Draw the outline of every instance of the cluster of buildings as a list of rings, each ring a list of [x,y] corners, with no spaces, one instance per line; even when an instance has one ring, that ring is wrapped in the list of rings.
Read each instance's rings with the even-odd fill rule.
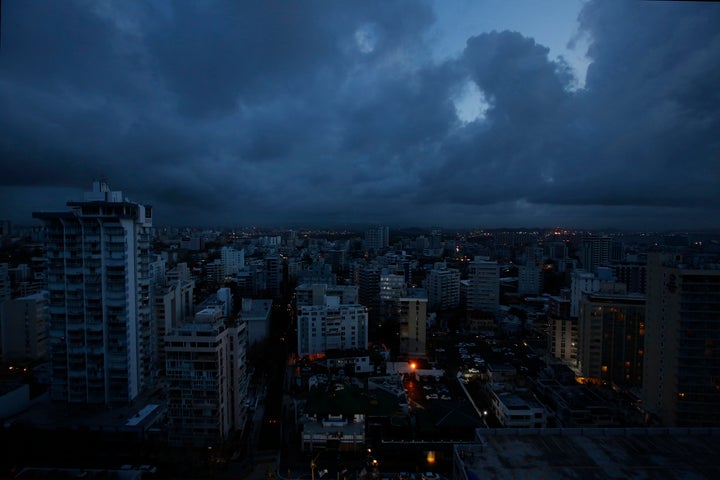
[[[220,288],[203,302],[196,304],[195,281],[187,264],[180,262],[168,267],[168,254],[158,255],[153,251],[152,208],[128,201],[119,191],[112,191],[106,183],[97,181],[81,202],[68,202],[69,210],[57,212],[38,212],[33,215],[43,223],[45,231],[44,291],[28,296],[2,302],[2,336],[4,361],[20,364],[46,367],[50,398],[54,403],[100,408],[121,405],[136,405],[141,411],[144,398],[160,390],[167,402],[167,426],[171,443],[207,445],[227,439],[231,432],[241,432],[245,426],[248,385],[247,348],[253,342],[261,341],[267,336],[272,300],[245,298],[236,309],[230,288]],[[224,248],[221,262],[225,273],[232,273],[243,265],[243,253]]]
[[[303,450],[332,446],[358,450],[367,440],[366,426],[380,418],[408,421],[411,401],[401,379],[415,371],[414,360],[437,358],[428,331],[514,335],[526,332],[544,335],[543,359],[573,369],[571,382],[541,377],[519,387],[515,382],[519,366],[496,361],[481,365],[490,409],[504,427],[543,430],[550,420],[546,405],[553,405],[552,421],[563,426],[591,425],[608,412],[595,399],[580,401],[574,376],[585,384],[608,385],[629,396],[649,423],[670,427],[720,427],[720,258],[717,250],[678,245],[630,249],[616,237],[529,232],[475,232],[446,241],[440,230],[392,243],[388,226],[370,226],[362,238],[321,239],[293,231],[236,237],[220,244],[214,236],[190,231],[174,236],[153,227],[153,208],[130,201],[99,180],[80,202],[70,202],[66,211],[34,213],[43,226],[44,243],[41,267],[0,265],[0,336],[4,361],[43,367],[53,403],[97,407],[137,405],[137,418],[158,418],[159,405],[140,401],[162,391],[165,427],[171,444],[213,445],[243,431],[248,420],[251,386],[248,353],[251,346],[268,340],[272,303],[283,306],[296,329],[293,354],[298,366],[323,361],[327,373],[312,376],[302,408],[295,407]],[[411,370],[387,372],[387,366],[377,367],[397,359]],[[456,455],[482,455],[469,447]],[[5,417],[18,410],[7,407]]]
[[[576,271],[572,274],[569,295],[550,297],[547,318],[549,333],[548,353],[574,368],[581,378],[607,383],[629,392],[642,403],[642,408],[664,425],[693,427],[720,425],[714,412],[720,404],[720,388],[716,380],[720,374],[720,266],[717,257],[667,252],[650,252],[643,261],[613,263],[601,260],[595,271]],[[598,256],[587,254],[594,261]]]

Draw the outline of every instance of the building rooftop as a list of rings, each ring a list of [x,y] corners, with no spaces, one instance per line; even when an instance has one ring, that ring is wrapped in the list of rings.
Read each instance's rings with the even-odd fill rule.
[[[79,405],[69,405],[51,402],[49,396],[41,396],[34,400],[29,408],[23,412],[6,420],[27,425],[32,425],[39,429],[58,430],[69,429],[87,429],[93,431],[124,432],[140,432],[145,431],[155,425],[162,417],[166,410],[166,404],[158,391],[150,394],[138,396],[130,405],[115,405],[110,408]]]
[[[519,395],[511,392],[502,392],[498,394],[498,398],[510,409],[528,408],[537,407],[541,406],[536,402],[530,401],[525,399]]]
[[[720,474],[720,429],[657,429],[585,428],[581,429],[481,429],[477,431],[478,443],[471,445],[456,445],[455,450],[461,468],[468,480],[484,478],[503,479],[538,479],[542,478],[565,479],[684,479],[717,478]]]
[[[240,313],[242,318],[247,319],[254,319],[261,318],[263,319],[267,317],[272,307],[273,299],[249,299],[243,298],[242,304],[242,308]]]
[[[125,470],[70,468],[53,468],[32,467],[21,470],[14,478],[23,479],[50,479],[54,480],[69,479],[104,480],[138,480],[143,478],[143,471],[139,470]]]
[[[342,359],[347,358],[369,356],[369,350],[361,348],[355,348],[353,349],[328,349],[325,353],[326,359]]]
[[[380,389],[369,392],[347,384],[341,384],[343,388],[338,388],[328,385],[321,385],[310,390],[305,408],[305,413],[318,415],[339,414],[345,415],[364,414],[368,416],[390,416],[396,413],[399,409],[398,399]]]

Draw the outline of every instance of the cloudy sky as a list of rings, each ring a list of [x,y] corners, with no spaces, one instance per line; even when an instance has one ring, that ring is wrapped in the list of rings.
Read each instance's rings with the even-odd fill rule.
[[[0,217],[30,224],[32,210],[61,210],[67,200],[79,200],[94,178],[102,177],[132,200],[154,205],[156,225],[341,225],[371,223],[457,227],[567,226],[584,228],[681,229],[720,228],[720,4],[707,2],[613,1],[402,0],[171,1],[24,0],[3,3],[0,43]]]

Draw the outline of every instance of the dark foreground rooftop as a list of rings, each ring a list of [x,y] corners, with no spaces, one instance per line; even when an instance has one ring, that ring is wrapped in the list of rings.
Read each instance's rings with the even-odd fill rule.
[[[478,429],[478,443],[455,445],[454,479],[458,480],[499,479],[538,479],[542,478],[565,479],[701,479],[720,478],[720,429],[634,429],[591,428],[583,429]]]

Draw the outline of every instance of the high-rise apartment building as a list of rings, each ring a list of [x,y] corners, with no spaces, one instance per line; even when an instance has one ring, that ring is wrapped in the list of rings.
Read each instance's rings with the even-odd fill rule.
[[[380,298],[381,302],[385,302],[396,303],[406,292],[405,276],[384,271],[380,275]]]
[[[411,289],[407,294],[399,299],[399,308],[400,312],[399,317],[400,353],[409,357],[423,357],[426,353],[426,331],[428,298],[424,290],[420,289]]]
[[[370,226],[365,233],[365,249],[369,251],[373,251],[377,253],[389,247],[389,227],[385,226]]]
[[[359,303],[367,307],[372,312],[378,310],[380,301],[380,278],[381,270],[379,266],[375,264],[371,264],[359,268],[358,275],[359,299]]]
[[[428,308],[441,311],[458,307],[460,299],[460,273],[457,269],[447,268],[445,263],[440,262],[435,264],[433,269],[429,271],[424,284],[428,299]]]
[[[565,361],[572,366],[577,365],[579,337],[578,332],[578,318],[570,316],[570,299],[556,296],[552,296],[549,300],[549,306],[547,314],[548,330],[548,353],[554,357]]]
[[[368,345],[368,315],[364,306],[355,304],[340,304],[339,297],[326,297],[323,305],[306,306],[299,308],[297,324],[298,328],[298,356],[324,354],[327,350],[336,349],[344,350],[359,348],[365,349]]]
[[[220,284],[224,283],[226,278],[225,271],[225,267],[220,259],[215,259],[214,261],[209,263],[205,264],[204,268],[205,272],[205,278],[208,283],[216,284]]]
[[[190,280],[192,277],[190,269],[185,262],[176,264],[172,269],[166,271],[166,282],[169,283],[174,281],[185,280]]]
[[[283,258],[278,254],[273,253],[265,256],[264,261],[264,270],[266,274],[266,288],[269,294],[270,294],[277,298],[280,294],[280,290],[283,280]]]
[[[443,245],[442,246],[442,242],[443,234],[442,229],[438,228],[431,229],[430,242],[430,248],[434,250],[441,250]]]
[[[612,265],[613,274],[617,281],[626,284],[628,293],[637,293],[645,295],[647,291],[647,268],[645,263],[633,262],[623,262]]]
[[[550,242],[545,242],[543,245],[543,259],[550,259],[559,262],[567,258],[568,251],[567,246],[564,242],[558,241],[552,241]]]
[[[225,246],[221,248],[221,263],[222,263],[225,276],[230,276],[236,273],[238,269],[244,267],[244,249],[237,250],[232,247]]]
[[[599,292],[602,288],[608,291],[608,288],[614,288],[616,293],[627,293],[626,286],[615,281],[611,269],[604,267],[599,267],[595,273],[587,272],[582,270],[574,271],[571,277],[570,306],[570,315],[577,318],[579,314],[579,308],[583,293]],[[616,285],[613,287],[608,285]]]
[[[603,266],[608,266],[611,258],[611,251],[612,241],[610,237],[586,237],[581,240],[580,249],[580,258],[583,268],[589,272],[596,272],[598,267]]]
[[[542,293],[544,280],[544,272],[543,267],[533,263],[527,263],[529,264],[518,266],[518,294],[523,295],[538,295]]]
[[[165,335],[182,324],[194,315],[194,290],[195,284],[194,280],[175,280],[170,282],[165,286],[156,285],[153,294],[153,311],[156,328],[158,361],[160,369],[164,371],[165,365]]]
[[[642,398],[644,408],[656,415],[664,426],[697,427],[720,427],[720,262],[689,258],[673,255],[649,254],[648,259],[648,277],[647,314]]]
[[[120,191],[111,191],[105,182],[95,181],[91,192],[87,192],[82,202],[68,202],[69,212],[36,212],[32,215],[43,222],[46,231],[47,287],[49,294],[49,342],[52,373],[51,396],[53,400],[74,403],[99,404],[126,403],[131,401],[145,389],[154,386],[157,372],[150,290],[152,208],[125,200]]]
[[[477,310],[496,314],[499,307],[500,293],[499,284],[500,286],[499,267],[496,261],[490,261],[488,257],[476,256],[474,260],[468,264],[468,278],[469,282],[467,296],[467,310]]]
[[[246,358],[247,340],[246,322],[224,316],[222,306],[218,304],[205,308],[196,314],[194,320],[175,329],[166,336],[166,374],[168,402],[169,440],[174,445],[211,446],[228,439],[231,432],[242,432],[246,418],[245,402],[247,397],[248,379]]]
[[[643,363],[645,344],[645,298],[640,295],[626,295],[600,293],[584,293],[580,304],[579,327],[579,363],[583,376],[602,380],[626,388],[638,388],[642,386]]]

